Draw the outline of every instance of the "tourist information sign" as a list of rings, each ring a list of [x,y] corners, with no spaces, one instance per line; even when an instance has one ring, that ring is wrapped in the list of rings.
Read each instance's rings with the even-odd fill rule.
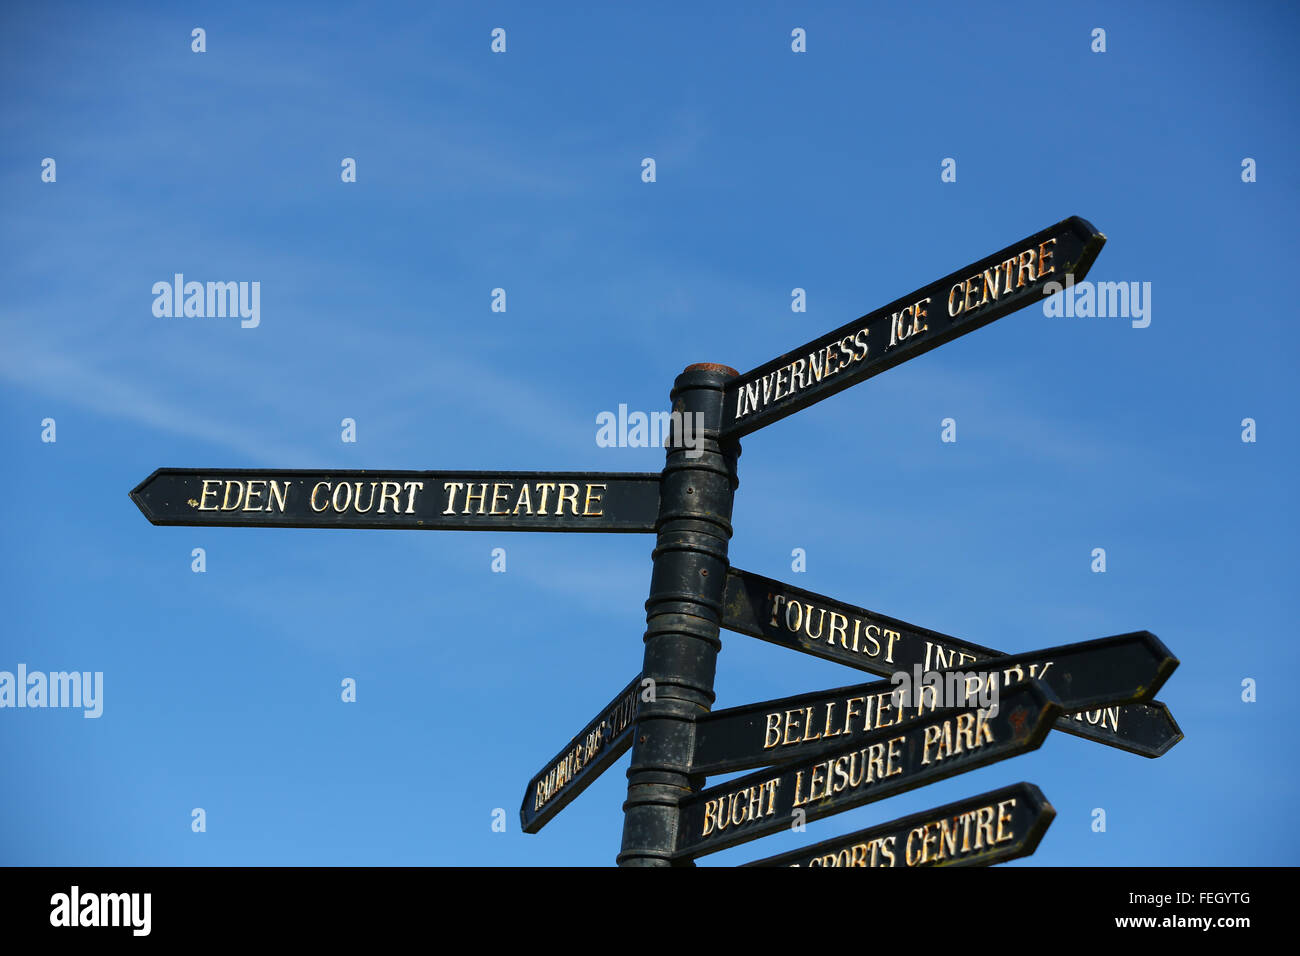
[[[597,716],[560,750],[528,784],[520,811],[522,830],[527,833],[536,833],[586,788],[630,747],[643,681],[639,673]]]
[[[822,842],[800,849],[744,864],[751,867],[922,867],[985,866],[1032,854],[1054,818],[1055,810],[1036,786],[1023,782]]]
[[[912,624],[749,572],[734,568],[729,569],[722,612],[722,627],[884,677],[919,666],[926,672],[981,665],[991,658],[1006,656],[1001,652]],[[1071,712],[1068,693],[1061,693],[1066,710],[1056,729],[1147,757],[1158,757],[1183,738],[1181,731],[1165,704],[1153,701]]]
[[[798,821],[809,821],[857,807],[1036,749],[1044,740],[1061,708],[1051,691],[1035,679],[1018,683],[1003,694],[995,715],[973,708],[942,708],[899,728],[889,727],[874,730],[828,752],[822,749],[778,768],[762,770],[704,790],[683,800],[676,856],[689,859],[786,829]]]

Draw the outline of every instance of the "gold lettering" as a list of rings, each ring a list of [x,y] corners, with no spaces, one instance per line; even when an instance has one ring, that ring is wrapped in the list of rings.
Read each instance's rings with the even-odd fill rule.
[[[284,513],[286,504],[289,481],[285,480],[281,488],[280,483],[273,479],[269,481],[269,497],[267,511],[277,510],[282,514]],[[278,509],[274,507],[278,503]]]
[[[921,861],[920,852],[914,854],[912,844],[913,838],[920,834],[923,838],[924,832],[924,826],[912,829],[908,835],[905,846],[905,855],[906,865],[910,867],[918,865]]]
[[[941,844],[938,859],[950,858],[956,854],[958,831],[956,819],[950,818],[944,818],[940,823],[940,836]]]
[[[877,743],[869,746],[866,759],[867,766],[866,779],[867,784],[884,776],[884,748],[882,744]]]
[[[931,303],[931,298],[927,297],[912,306],[913,316],[912,328],[909,334],[914,335],[928,330],[928,323],[924,325],[920,324],[922,319],[928,317],[928,311],[922,307]]]
[[[559,497],[556,513],[557,517],[563,514],[563,508],[566,501],[570,504],[571,512],[574,516],[578,516],[577,503],[578,486],[575,484],[561,483]]]
[[[799,728],[798,720],[793,717],[793,715],[801,713],[800,711],[785,711],[785,731],[782,743],[788,745],[797,742],[798,738],[791,739],[790,732],[793,729],[798,732]]]
[[[313,488],[309,502],[314,512],[324,512],[328,506],[328,497],[325,504],[318,507],[316,505],[316,495],[323,488],[328,493],[330,483],[326,481],[322,481],[317,483]]]
[[[809,707],[805,709],[804,725],[806,730],[801,742],[807,742],[821,738],[821,733],[819,732],[815,735],[810,735],[813,718],[813,707]]]
[[[985,844],[983,840],[987,839],[987,845],[991,848],[994,844],[994,834],[993,830],[994,818],[994,809],[990,806],[980,807],[977,813],[977,819],[976,826],[977,830],[976,849],[982,849]]]
[[[1042,243],[1038,248],[1038,273],[1037,278],[1041,279],[1045,275],[1054,271],[1054,262],[1051,266],[1044,268],[1049,260],[1053,257],[1054,250],[1047,249],[1050,246],[1054,246],[1056,242],[1056,238],[1052,238]]]
[[[998,285],[999,281],[998,272],[998,267],[994,266],[993,268],[986,270],[982,273],[983,283],[983,296],[981,304],[988,302],[990,297],[990,290],[992,299],[996,301],[998,297]]]
[[[407,507],[404,513],[409,514],[414,513],[414,499],[417,492],[423,490],[424,486],[424,482],[408,481],[403,484],[404,489],[408,492],[408,498]]]
[[[494,483],[491,504],[491,509],[489,514],[495,516],[501,516],[508,515],[509,511],[497,511],[497,503],[505,498],[513,487],[513,483]]]
[[[487,483],[479,483],[480,490],[476,495],[472,490],[474,486],[472,483],[466,485],[465,500],[464,498],[465,505],[462,514],[470,514],[471,502],[476,498],[479,502],[479,507],[477,514],[482,515],[486,513],[486,505]]]
[[[442,513],[446,515],[454,514],[455,500],[455,496],[461,487],[465,486],[460,482],[444,482],[444,489],[448,494],[448,502],[447,507]],[[395,510],[398,507],[395,501]],[[381,514],[382,512],[382,501],[381,503]]]
[[[361,488],[362,482],[356,482],[356,489],[354,499],[354,510],[359,513],[367,513],[374,507],[374,503],[376,488],[379,482],[369,481],[370,491],[370,497],[366,508],[361,508],[360,503]]]
[[[961,288],[960,282],[951,287],[948,302],[948,310],[950,317],[956,317],[962,312],[963,308],[961,304],[961,300],[958,300],[954,309],[954,298]]]
[[[938,745],[942,736],[942,728],[938,725],[933,725],[925,728],[923,742],[923,754],[922,765],[930,764],[930,749],[932,745]]]
[[[847,649],[847,630],[848,618],[838,612],[830,611],[830,618],[828,643],[833,645],[835,642],[835,636],[838,631],[840,646]]]
[[[202,484],[202,490],[199,510],[204,511],[213,511],[220,510],[216,504],[209,508],[206,504],[206,499],[209,494],[215,496],[218,494],[216,489],[209,490],[208,484],[220,485],[220,480],[204,480]]]
[[[779,712],[766,715],[766,725],[764,745],[764,749],[769,749],[781,742],[781,716]]]
[[[894,762],[902,760],[901,747],[905,740],[902,735],[891,739],[887,742],[886,771],[884,775],[886,778],[903,772],[903,766]]]
[[[887,630],[883,632],[888,638],[888,645],[885,659],[887,663],[893,663],[893,651],[895,641],[902,637],[899,631]]]
[[[401,507],[399,497],[402,487],[400,483],[383,480],[380,484],[380,497],[378,513],[384,514],[386,505],[391,499],[393,513],[401,513]],[[446,513],[451,513],[450,508]]]
[[[997,837],[995,842],[1004,842],[1013,838],[1014,834],[1006,829],[1004,825],[1008,824],[1013,820],[1008,808],[1013,808],[1016,803],[1015,797],[997,803]]]
[[[244,487],[242,481],[234,480],[227,480],[221,508],[222,511],[231,511],[238,510],[244,493]],[[235,501],[232,505],[229,500],[230,493],[232,485],[239,490]]]
[[[255,504],[254,499],[265,493],[266,480],[249,480],[246,487],[246,495],[242,510],[247,511],[263,510],[259,501]],[[254,489],[254,485],[258,485],[263,487]]]
[[[1016,288],[1018,289],[1025,285],[1025,273],[1028,272],[1030,285],[1034,280],[1034,267],[1036,254],[1032,249],[1024,251],[1020,254],[1017,269],[1017,275]]]
[[[583,512],[584,516],[602,516],[601,503],[601,494],[593,494],[594,489],[601,489],[602,491],[606,488],[606,484],[595,484],[589,483],[587,486]],[[591,509],[593,503],[597,506],[597,510],[593,511]]]

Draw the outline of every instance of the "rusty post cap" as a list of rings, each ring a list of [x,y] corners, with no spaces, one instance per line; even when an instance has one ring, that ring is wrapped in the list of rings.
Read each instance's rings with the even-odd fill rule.
[[[684,371],[688,372],[693,371],[713,371],[727,374],[734,377],[739,375],[738,371],[726,365],[715,363],[696,363],[687,366]]]

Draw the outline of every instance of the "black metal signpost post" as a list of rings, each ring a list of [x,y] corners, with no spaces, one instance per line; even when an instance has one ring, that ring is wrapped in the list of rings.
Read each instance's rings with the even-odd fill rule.
[[[628,866],[666,866],[674,862],[681,802],[699,787],[691,768],[696,718],[711,709],[723,592],[725,587],[739,444],[719,442],[724,385],[737,373],[726,366],[704,364],[689,366],[677,379],[671,394],[673,412],[700,416],[703,454],[691,458],[673,435],[661,484],[659,520],[647,610],[643,678],[651,681],[655,699],[642,704],[634,739],[619,865]]]
[[[1069,280],[1082,281],[1106,240],[1090,223],[1072,216],[746,373],[713,363],[688,366],[672,387],[671,434],[663,473],[158,469],[131,492],[131,498],[153,524],[261,527],[656,533],[641,672],[529,781],[520,811],[523,831],[535,834],[631,747],[620,866],[690,866],[696,857],[1032,750],[1054,728],[1149,757],[1159,756],[1183,737],[1166,706],[1150,699],[1179,663],[1159,640],[1146,631],[1011,656],[737,569],[727,559],[741,437],[1051,294]],[[767,859],[753,865],[880,866],[983,865],[1031,854],[1055,813],[1036,787],[1022,783]],[[880,681],[712,712],[716,663],[722,627],[878,675],[916,674],[911,698],[899,697],[894,681]],[[705,790],[705,775],[757,768],[756,772]]]

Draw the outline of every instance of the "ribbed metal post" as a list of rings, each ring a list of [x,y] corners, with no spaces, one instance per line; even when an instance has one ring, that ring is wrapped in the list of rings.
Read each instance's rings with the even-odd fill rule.
[[[709,711],[715,698],[713,691],[722,601],[729,566],[728,552],[739,443],[718,443],[724,384],[738,373],[723,365],[699,364],[687,367],[677,378],[671,393],[674,427],[663,475],[647,616],[643,677],[653,681],[654,700],[642,700],[634,734],[622,844],[617,860],[620,866],[668,866],[677,843],[680,801],[703,785],[689,773],[694,743],[694,717]]]

